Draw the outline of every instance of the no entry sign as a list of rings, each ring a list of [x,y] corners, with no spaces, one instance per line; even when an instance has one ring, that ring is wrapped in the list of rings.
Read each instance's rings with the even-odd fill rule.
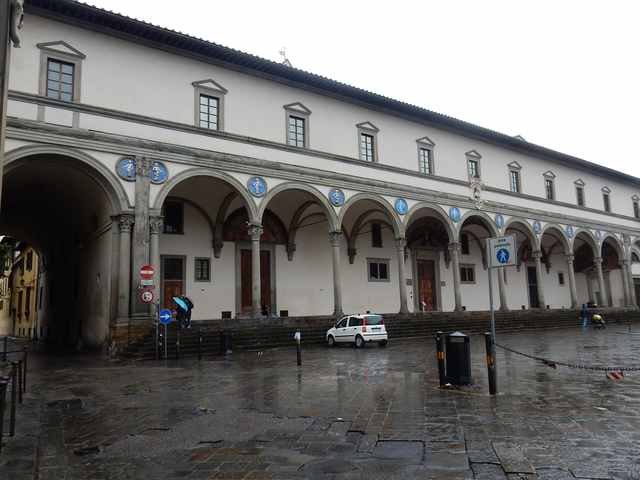
[[[143,265],[140,269],[140,277],[143,279],[151,279],[155,273],[154,269],[152,265],[146,264],[148,265]]]

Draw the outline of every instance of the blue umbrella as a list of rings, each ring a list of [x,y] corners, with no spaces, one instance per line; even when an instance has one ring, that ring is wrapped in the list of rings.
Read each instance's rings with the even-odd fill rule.
[[[185,311],[188,311],[188,307],[185,301],[183,300],[179,297],[172,297],[173,302],[175,303]]]

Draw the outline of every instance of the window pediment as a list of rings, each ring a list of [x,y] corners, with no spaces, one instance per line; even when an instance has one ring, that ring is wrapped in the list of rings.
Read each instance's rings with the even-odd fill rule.
[[[510,170],[521,170],[522,168],[522,166],[516,161],[514,161],[510,163],[509,162],[508,166]]]
[[[296,102],[288,104],[287,104],[283,106],[284,109],[293,112],[305,115],[309,115],[312,113],[310,109],[300,102]]]
[[[377,127],[372,123],[368,121],[356,124],[356,127],[363,130],[368,130],[374,132],[379,132],[379,128]]]
[[[211,90],[217,92],[221,94],[225,94],[229,91],[217,82],[210,78],[206,79],[192,82],[192,86]]]
[[[607,194],[611,193],[611,189],[607,186],[603,186],[601,190],[603,193]]]
[[[428,136],[424,136],[416,140],[416,141],[419,145],[429,147],[433,147],[435,146],[435,142],[432,141]]]
[[[475,159],[479,159],[478,160],[482,158],[481,154],[476,150],[475,149],[473,150],[467,151],[465,154],[467,158]]]
[[[639,196],[636,194],[635,194],[631,197],[633,201],[640,201],[640,196]]]
[[[86,55],[66,42],[61,40],[57,41],[38,43],[36,46],[40,49],[49,51],[55,53],[76,57],[80,59],[85,59]]]
[[[574,182],[574,183],[576,186],[583,187],[586,185],[584,181],[581,179],[579,179]]]
[[[556,175],[550,170],[543,173],[543,176],[548,179],[555,179],[556,177]]]

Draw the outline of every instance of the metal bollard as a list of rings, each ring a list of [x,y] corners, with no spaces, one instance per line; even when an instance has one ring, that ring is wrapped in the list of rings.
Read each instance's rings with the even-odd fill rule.
[[[201,360],[202,358],[202,343],[203,341],[201,329],[199,326],[198,331],[198,360]]]
[[[158,320],[156,320],[155,325],[155,359],[159,361],[159,357],[160,339],[159,326],[160,324]]]
[[[299,330],[294,334],[294,338],[296,342],[297,356],[297,365],[300,366],[302,365],[301,352],[301,334]]]
[[[18,386],[18,367],[17,362],[12,362],[11,383],[11,401],[10,424],[10,436],[15,436],[16,424],[16,410]]]
[[[27,386],[27,375],[28,355],[28,348],[24,347],[23,351],[24,355],[23,374],[23,391],[26,392]]]
[[[176,358],[179,359],[180,357],[180,333],[181,327],[178,323],[176,326]]]
[[[4,417],[6,409],[6,393],[9,379],[6,377],[0,377],[0,452],[2,449],[2,439],[4,435]]]
[[[438,364],[438,368],[439,380],[440,387],[444,387],[446,384],[445,359],[445,354],[444,350],[445,346],[445,341],[444,343],[445,336],[444,332],[438,331],[436,334],[436,356]]]
[[[20,360],[16,363],[18,363],[17,371],[18,401],[21,405],[23,402],[23,391],[22,384],[23,376],[22,374],[23,362],[24,361]]]
[[[497,392],[497,376],[495,358],[495,344],[493,340],[491,333],[487,332],[485,335],[486,357],[487,365],[489,388],[489,393],[494,396]]]

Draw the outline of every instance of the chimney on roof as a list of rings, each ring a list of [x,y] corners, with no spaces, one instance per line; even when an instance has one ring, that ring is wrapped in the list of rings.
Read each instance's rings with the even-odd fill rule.
[[[279,52],[279,53],[282,58],[283,59],[281,63],[289,67],[292,67],[292,65],[286,55],[286,47],[282,47],[282,48]]]

